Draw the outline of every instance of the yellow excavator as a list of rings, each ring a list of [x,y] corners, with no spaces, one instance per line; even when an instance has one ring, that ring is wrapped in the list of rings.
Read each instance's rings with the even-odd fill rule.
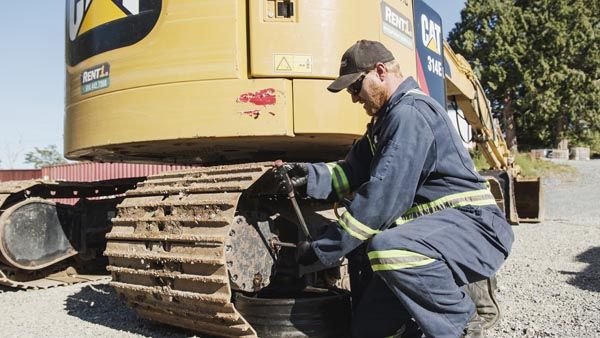
[[[541,220],[540,180],[520,178],[482,88],[467,62],[443,42],[441,17],[421,0],[70,0],[66,1],[66,73],[65,156],[74,160],[113,162],[191,164],[203,167],[136,180],[118,203],[104,250],[115,291],[142,317],[208,334],[220,336],[298,336],[327,337],[344,335],[349,316],[348,273],[346,266],[317,272],[301,271],[295,261],[295,244],[302,235],[302,223],[308,224],[311,236],[317,236],[335,216],[331,205],[306,199],[292,200],[277,191],[272,169],[273,160],[300,161],[334,161],[343,158],[355,139],[363,135],[369,117],[348,96],[331,94],[325,89],[336,76],[343,51],[359,39],[381,40],[399,59],[403,75],[416,77],[422,89],[445,106],[454,104],[474,130],[474,140],[491,167],[485,174],[492,192],[512,223]],[[19,270],[3,258],[2,266]],[[12,204],[2,204],[0,210],[8,210]]]

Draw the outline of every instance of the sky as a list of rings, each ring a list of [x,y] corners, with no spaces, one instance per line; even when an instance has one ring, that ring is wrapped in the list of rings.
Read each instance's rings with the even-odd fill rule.
[[[25,154],[38,148],[56,145],[62,153],[63,146],[64,98],[65,77],[64,68],[64,30],[65,2],[53,0],[21,0],[17,1],[6,1],[0,14],[0,112],[0,169],[17,168],[31,168],[31,165],[24,163]],[[424,0],[428,5],[442,15],[445,36],[460,18],[460,11],[464,6],[464,0]],[[399,0],[386,0],[392,3]]]

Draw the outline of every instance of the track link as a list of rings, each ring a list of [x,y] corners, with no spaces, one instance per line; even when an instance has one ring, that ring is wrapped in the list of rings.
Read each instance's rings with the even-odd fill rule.
[[[226,245],[240,195],[270,168],[268,163],[211,167],[168,173],[151,177],[126,194],[126,198],[118,207],[112,230],[107,236],[108,242],[105,254],[109,259],[109,269],[113,280],[111,284],[117,292],[141,317],[208,334],[229,337],[256,337],[256,332],[234,307],[226,257]]]

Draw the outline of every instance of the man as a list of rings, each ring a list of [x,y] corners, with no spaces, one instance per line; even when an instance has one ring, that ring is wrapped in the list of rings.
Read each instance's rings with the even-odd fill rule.
[[[342,57],[339,76],[328,88],[332,93],[346,89],[355,103],[360,103],[372,118],[365,135],[355,143],[344,161],[336,163],[288,164],[295,186],[306,184],[306,195],[320,199],[334,198],[340,200],[352,193],[353,197],[335,226],[329,227],[325,234],[313,242],[300,243],[298,252],[300,264],[310,264],[319,260],[326,265],[336,265],[343,256],[365,243],[373,275],[354,313],[352,332],[355,337],[385,337],[419,328],[428,337],[482,336],[468,331],[477,327],[478,319],[474,305],[461,286],[491,277],[508,256],[514,237],[511,229],[470,159],[444,109],[434,100],[422,92],[413,78],[403,78],[397,61],[389,50],[379,42],[361,40],[348,49]]]

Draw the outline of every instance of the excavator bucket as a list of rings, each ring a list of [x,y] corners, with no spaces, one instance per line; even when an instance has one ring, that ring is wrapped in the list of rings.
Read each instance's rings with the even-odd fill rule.
[[[543,191],[540,177],[528,177],[514,176],[511,172],[502,170],[490,170],[480,172],[488,183],[489,188],[495,198],[498,205],[505,214],[507,221],[511,224],[516,225],[520,223],[535,223],[543,221]]]
[[[543,221],[543,192],[542,181],[540,177],[516,177],[514,180],[515,203],[519,222],[528,223],[537,223]]]

